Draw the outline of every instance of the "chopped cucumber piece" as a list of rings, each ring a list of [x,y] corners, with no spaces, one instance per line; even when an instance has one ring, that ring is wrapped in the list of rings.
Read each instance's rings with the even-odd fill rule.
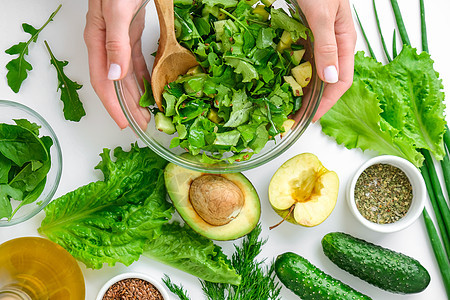
[[[277,51],[281,53],[283,53],[284,50],[291,48],[292,40],[291,35],[288,31],[284,31],[279,42],[277,46]]]
[[[306,50],[304,49],[300,50],[296,50],[288,49],[289,50],[285,50],[289,59],[295,66],[299,65],[304,55]]]
[[[295,123],[296,122],[292,119],[288,119],[284,121],[282,126],[284,131],[279,135],[282,137],[286,136],[290,130],[291,130]]]
[[[261,0],[261,1],[264,5],[268,7],[272,5],[276,0]]]
[[[285,81],[285,82],[289,84],[291,86],[292,90],[294,96],[298,97],[303,95],[303,91],[301,85],[291,76],[285,76],[283,77]]]
[[[309,83],[311,81],[312,75],[312,69],[311,62],[307,61],[291,69],[292,74],[295,79],[297,82],[301,87],[306,87]]]
[[[256,14],[260,15],[262,17],[262,21],[267,21],[269,17],[269,12],[265,10],[265,6],[263,5],[258,5],[253,9],[253,13]]]
[[[155,116],[155,125],[156,129],[170,135],[176,132],[176,130],[171,118],[164,115],[165,114],[161,112],[157,112]]]

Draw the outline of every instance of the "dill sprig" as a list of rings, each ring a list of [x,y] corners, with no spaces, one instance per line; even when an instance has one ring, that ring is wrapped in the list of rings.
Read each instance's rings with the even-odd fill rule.
[[[190,300],[189,295],[188,297],[187,292],[182,285],[177,285],[173,283],[167,274],[166,273],[164,277],[162,280],[164,283],[173,294],[177,295],[180,300]]]
[[[256,299],[261,300],[276,300],[280,299],[280,292],[281,288],[279,284],[276,280],[276,276],[272,262],[269,266],[265,264],[265,259],[259,261],[255,258],[260,254],[262,247],[267,241],[259,238],[261,231],[261,225],[259,225],[243,239],[242,245],[235,245],[235,250],[231,260],[231,264],[239,275],[241,275],[242,280],[240,285],[235,285],[219,283],[215,283],[206,281],[201,281],[202,289],[204,294],[208,300],[252,300]],[[170,290],[182,300],[188,299],[181,286],[181,292],[178,286],[171,283],[168,277],[163,280]]]

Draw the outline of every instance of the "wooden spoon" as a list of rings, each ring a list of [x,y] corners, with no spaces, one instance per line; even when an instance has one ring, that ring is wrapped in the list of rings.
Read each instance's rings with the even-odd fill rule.
[[[152,91],[157,105],[160,111],[163,111],[162,102],[162,95],[165,85],[175,80],[179,75],[184,74],[191,68],[198,65],[194,55],[188,50],[180,45],[176,40],[174,22],[174,0],[154,0],[158,15],[160,27],[160,35],[159,44],[152,72],[151,81]]]

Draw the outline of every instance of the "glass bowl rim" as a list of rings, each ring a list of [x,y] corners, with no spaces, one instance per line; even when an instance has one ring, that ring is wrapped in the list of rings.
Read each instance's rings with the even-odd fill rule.
[[[62,152],[60,144],[56,134],[53,129],[47,121],[37,112],[31,108],[23,104],[14,101],[8,100],[0,100],[0,107],[3,106],[16,108],[23,111],[28,114],[36,118],[40,123],[38,124],[48,130],[49,134],[52,139],[54,143],[56,153],[56,157],[52,157],[52,166],[56,167],[55,181],[52,185],[50,190],[46,198],[40,200],[41,195],[35,202],[29,204],[40,202],[42,203],[28,214],[15,218],[14,217],[10,220],[0,220],[0,227],[5,227],[15,225],[26,221],[30,219],[40,212],[52,199],[59,185],[61,179],[63,162],[62,157]]]
[[[183,159],[183,157],[169,151],[157,142],[148,137],[144,130],[142,130],[135,120],[128,108],[123,92],[122,80],[114,81],[114,86],[120,106],[129,124],[129,126],[140,139],[157,154],[170,162],[195,171],[220,174],[224,173],[243,172],[263,165],[278,157],[290,148],[300,137],[312,121],[313,118],[320,104],[325,84],[316,73],[314,77],[316,88],[312,87],[311,96],[311,101],[308,102],[309,106],[305,109],[311,114],[302,121],[307,122],[302,126],[296,126],[285,139],[290,139],[286,142],[282,143],[282,147],[275,147],[268,151],[241,163],[237,164],[199,164],[192,160]],[[301,20],[305,26],[309,28],[307,21],[297,2],[289,0],[284,0],[287,5],[295,6],[296,10],[299,14]],[[142,9],[144,9],[151,0],[143,0],[132,19],[131,24]],[[311,48],[314,52],[314,44],[311,40]],[[312,61],[315,70],[315,61]],[[311,111],[309,107],[314,104]],[[133,75],[137,83],[137,78]]]

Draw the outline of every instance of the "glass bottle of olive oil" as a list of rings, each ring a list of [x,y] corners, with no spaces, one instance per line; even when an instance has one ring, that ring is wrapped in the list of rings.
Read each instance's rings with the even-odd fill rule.
[[[0,300],[80,300],[85,299],[85,288],[84,279],[80,269],[75,259],[64,249],[60,246],[46,239],[37,237],[25,237],[11,240],[0,245]]]

